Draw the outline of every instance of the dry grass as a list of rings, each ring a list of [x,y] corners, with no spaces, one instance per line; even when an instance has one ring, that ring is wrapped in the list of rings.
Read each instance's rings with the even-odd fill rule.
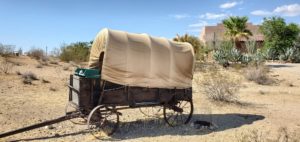
[[[300,133],[297,131],[292,132],[290,131],[285,127],[280,127],[277,132],[277,135],[274,137],[269,137],[269,132],[262,133],[264,132],[260,131],[257,129],[252,130],[246,133],[240,134],[236,137],[238,141],[239,142],[300,142]]]
[[[268,75],[269,69],[267,66],[263,65],[259,65],[257,66],[251,66],[247,67],[244,71],[244,75],[247,80],[256,82],[257,84],[266,85],[271,84],[272,82],[272,81],[269,77]]]
[[[219,71],[221,70],[215,67],[211,67],[209,70],[211,71],[204,75],[204,78],[201,82],[197,81],[197,85],[198,83],[203,89],[204,94],[206,95],[208,99],[219,102],[234,103],[236,103],[238,101],[238,97],[236,93],[237,93],[240,87],[240,80],[234,77],[230,74],[225,72],[226,71]]]
[[[7,74],[11,72],[14,66],[15,65],[11,63],[6,60],[5,60],[1,62],[0,67],[0,71],[4,73],[5,74]]]

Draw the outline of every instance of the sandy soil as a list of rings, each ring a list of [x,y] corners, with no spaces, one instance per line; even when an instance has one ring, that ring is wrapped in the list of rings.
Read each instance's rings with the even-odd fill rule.
[[[246,81],[240,74],[235,71],[230,71],[234,74],[238,74],[242,79],[242,87],[239,93],[240,100],[250,105],[243,106],[239,105],[217,104],[208,101],[201,91],[201,86],[194,85],[193,102],[194,100],[194,113],[192,121],[199,120],[206,120],[211,121],[219,127],[213,131],[196,129],[190,124],[173,128],[166,125],[162,118],[151,118],[143,116],[138,109],[124,110],[121,119],[121,125],[117,132],[112,136],[101,140],[113,141],[117,140],[128,141],[199,141],[240,141],[242,135],[255,131],[259,131],[266,137],[275,138],[279,128],[285,127],[291,132],[300,130],[300,64],[290,64],[268,63],[271,68],[271,77],[277,82],[271,85],[258,85],[252,82]],[[35,67],[40,63],[23,55],[22,57],[9,59],[18,64],[14,66],[12,73],[7,75],[1,74],[0,77],[0,133],[32,124],[59,117],[64,115],[64,111],[68,98],[68,93],[67,86],[69,75],[74,71],[75,67],[68,63],[49,64],[39,68]],[[0,141],[100,141],[87,131],[85,125],[75,125],[69,121],[54,124],[52,129],[44,127],[1,139]],[[18,71],[22,73],[30,71],[36,74],[39,80],[33,81],[33,85],[26,85],[22,83],[22,78],[14,72]],[[196,72],[195,76],[201,78],[202,72]],[[50,81],[50,83],[43,83],[42,79]]]

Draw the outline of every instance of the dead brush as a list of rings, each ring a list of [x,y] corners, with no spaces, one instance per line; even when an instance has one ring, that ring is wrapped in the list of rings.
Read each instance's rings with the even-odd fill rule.
[[[32,84],[33,79],[34,80],[38,80],[37,76],[33,73],[31,72],[26,72],[22,74],[23,82],[25,84]]]
[[[268,75],[269,69],[267,66],[263,65],[259,65],[257,66],[248,66],[244,71],[244,76],[247,80],[252,81],[253,81],[258,84],[265,85],[271,84],[272,82],[272,81],[269,77]]]
[[[5,74],[7,74],[11,72],[14,66],[15,65],[11,63],[6,60],[5,60],[1,62],[0,65],[0,71],[4,73]]]
[[[226,71],[221,71],[214,67],[209,70],[211,71],[206,74],[205,74],[202,81],[197,81],[201,88],[203,88],[203,92],[207,97],[209,99],[213,101],[229,103],[234,103],[238,102],[238,97],[236,93],[237,93],[240,87],[240,80],[234,77],[230,74],[225,72]]]

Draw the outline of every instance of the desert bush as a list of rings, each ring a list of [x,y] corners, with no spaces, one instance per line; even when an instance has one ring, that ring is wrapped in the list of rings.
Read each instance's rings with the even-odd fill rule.
[[[58,90],[57,89],[53,87],[50,87],[49,90],[54,92]]]
[[[69,66],[65,66],[64,65],[63,70],[67,71],[65,70],[69,70]]]
[[[23,79],[23,83],[26,84],[32,84],[32,79],[28,77],[24,78]]]
[[[48,63],[57,65],[59,63],[56,61],[52,60]]]
[[[38,60],[41,59],[45,58],[44,57],[44,51],[41,49],[36,48],[32,48],[28,53],[28,57],[29,56]]]
[[[7,74],[11,72],[14,66],[15,65],[11,63],[6,60],[5,60],[1,62],[0,67],[0,71],[4,73],[5,74]]]
[[[83,61],[87,61],[89,56],[89,51],[91,46],[89,42],[76,42],[78,43],[73,43],[69,45],[64,45],[61,47],[61,51],[60,58],[62,61],[73,61],[78,62]]]
[[[256,82],[257,84],[266,85],[271,83],[271,79],[268,76],[269,68],[266,66],[262,64],[261,65],[253,66],[249,65],[244,71],[244,75],[247,80]]]
[[[42,56],[41,59],[42,62],[46,62],[50,59],[48,57],[44,56]]]
[[[36,65],[36,68],[42,68],[44,67],[40,64]]]
[[[37,76],[33,73],[31,72],[26,72],[22,74],[23,82],[25,84],[32,84],[33,79],[34,80],[38,80]]]
[[[18,75],[22,75],[23,74],[19,71],[16,71],[17,76]]]
[[[37,76],[33,73],[31,72],[26,72],[22,74],[22,77],[25,79],[38,80]]]
[[[3,56],[8,56],[12,54],[13,54],[15,47],[14,45],[4,45],[0,43],[0,55]]]
[[[231,75],[229,73],[218,71],[218,69],[213,67],[214,68],[211,68],[207,75],[205,75],[203,80],[201,83],[203,90],[204,94],[206,95],[208,99],[215,101],[222,102],[233,103],[237,102],[238,98],[237,94],[236,94],[240,87],[239,84],[239,79],[235,78]]]

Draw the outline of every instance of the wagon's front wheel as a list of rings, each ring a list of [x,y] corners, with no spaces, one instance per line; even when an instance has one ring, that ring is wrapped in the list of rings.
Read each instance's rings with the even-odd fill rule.
[[[172,127],[184,124],[187,124],[191,119],[193,112],[193,103],[190,99],[189,101],[185,100],[178,100],[173,102],[172,102],[165,105],[163,110],[164,118],[167,124]]]
[[[94,108],[90,113],[88,117],[88,123],[87,121],[88,129],[92,130],[91,131],[91,132],[94,136],[99,138],[104,136],[107,135],[107,136],[111,135],[117,130],[119,123],[119,113],[113,108],[106,107],[101,105]]]

